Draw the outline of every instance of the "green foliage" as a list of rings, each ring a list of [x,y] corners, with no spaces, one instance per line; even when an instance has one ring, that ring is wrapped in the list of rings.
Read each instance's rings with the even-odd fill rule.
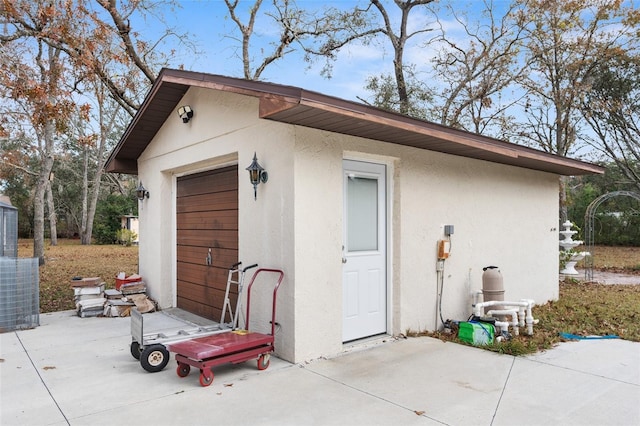
[[[117,244],[119,241],[116,235],[121,228],[121,216],[129,214],[137,210],[137,204],[133,197],[116,194],[109,194],[106,198],[98,203],[94,222],[93,237],[97,244]]]
[[[82,169],[82,164],[75,155],[68,155],[65,158],[55,162],[53,170],[55,178],[51,182],[58,222],[58,233],[67,238],[80,235],[81,229],[83,184],[79,173]]]
[[[29,238],[33,236],[33,230],[34,216],[32,191],[35,186],[35,182],[39,166],[37,158],[30,153],[29,146],[30,142],[28,138],[24,137],[4,139],[0,137],[0,182],[0,193],[8,196],[12,205],[18,209],[18,235],[23,238]],[[29,169],[33,173],[24,173],[20,168]],[[11,167],[12,163],[19,164],[20,167]]]
[[[594,223],[594,240],[597,245],[640,246],[640,203],[636,198],[625,196],[617,196],[602,203],[595,212]],[[573,178],[568,185],[572,188],[568,196],[568,216],[571,221],[584,231],[586,227],[585,222],[585,214],[588,207],[599,196],[615,191],[637,191],[633,183],[628,180],[620,169],[614,162],[603,164],[606,169],[604,175],[591,175]]]
[[[390,74],[382,74],[368,77],[365,88],[369,92],[373,98],[372,105],[376,107],[391,111],[400,112],[403,99],[399,99],[395,78]],[[422,119],[427,119],[434,118],[429,115],[426,105],[431,105],[433,102],[433,94],[426,84],[415,75],[415,66],[406,66],[405,70],[407,82],[408,109],[407,114],[412,117]]]
[[[31,198],[31,193],[29,187],[30,182],[25,182],[26,175],[11,174],[13,175],[7,175],[3,182],[3,186],[0,192],[9,197],[11,204],[18,209],[18,234],[20,238],[29,238],[33,236],[33,202]]]
[[[120,228],[116,233],[116,238],[120,243],[121,244],[128,247],[132,245],[133,243],[137,238],[137,234],[134,232],[130,230],[125,228]]]
[[[589,138],[592,145],[599,146],[601,151],[609,158],[617,164],[622,173],[623,177],[635,184],[636,190],[640,190],[640,130],[638,126],[640,114],[640,57],[636,49],[632,51],[620,52],[609,60],[599,64],[595,67],[591,75],[591,87],[586,91],[583,103],[583,116],[590,127],[594,136]]]

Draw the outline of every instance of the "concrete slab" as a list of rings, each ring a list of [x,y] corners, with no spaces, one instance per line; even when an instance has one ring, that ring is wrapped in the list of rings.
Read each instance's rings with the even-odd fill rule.
[[[542,425],[551,424],[574,425],[640,425],[640,387],[631,384],[613,380],[587,372],[583,372],[560,366],[536,362],[528,359],[517,358],[515,362],[494,420],[492,425]]]
[[[635,425],[640,424],[640,344],[617,339],[609,340],[582,340],[575,342],[566,342],[551,350],[522,358],[516,359],[493,425],[510,425],[516,423],[524,425],[555,424],[578,425]]]
[[[93,425],[126,423],[131,421],[132,409],[139,413],[138,421],[144,424],[160,424],[289,425],[396,424],[430,425],[436,423],[396,405],[316,375],[296,366],[291,365],[285,368],[271,371],[267,374],[253,374],[233,379],[227,375],[224,379],[218,374],[210,388],[200,388],[194,373],[185,379],[184,391],[163,397],[161,405],[156,398],[139,403],[129,409],[115,409],[78,419],[77,424]]]
[[[585,339],[576,341],[567,342],[551,350],[528,356],[527,359],[537,362],[551,365],[579,372],[585,373],[634,385],[640,386],[640,344],[620,339],[594,340]]]
[[[325,425],[340,424],[478,425],[537,424],[640,424],[640,343],[611,340],[568,342],[541,354],[516,358],[430,338],[392,339],[352,348],[346,353],[329,359],[320,359],[294,365],[274,357],[268,370],[258,371],[254,362],[214,367],[215,381],[208,387],[200,387],[197,370],[184,379],[177,376],[174,362],[159,373],[147,373],[129,353],[130,323],[128,318],[79,318],[70,311],[42,315],[40,328],[0,334],[0,425],[205,424]],[[177,318],[146,313],[148,324],[154,323],[159,327],[170,326]]]
[[[378,397],[411,411],[420,412],[424,416],[446,424],[490,424],[513,359],[476,348],[425,338],[414,338],[388,344],[383,347],[350,354],[310,364],[305,368],[344,385]]]
[[[592,278],[590,281],[595,283],[609,285],[640,285],[640,274],[635,275],[616,272],[612,272],[597,270],[592,270]],[[578,274],[570,277],[580,280],[584,280],[586,275],[584,269],[577,269]]]
[[[42,418],[52,423],[61,422],[65,420],[64,416],[49,393],[46,387],[42,386],[42,381],[39,370],[35,369],[29,356],[23,347],[17,333],[2,333],[0,337],[0,425],[7,425],[22,424],[33,425],[42,424]]]

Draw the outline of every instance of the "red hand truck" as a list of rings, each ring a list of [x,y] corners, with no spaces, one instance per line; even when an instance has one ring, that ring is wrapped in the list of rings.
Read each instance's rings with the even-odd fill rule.
[[[254,274],[247,288],[246,330],[236,330],[226,333],[196,338],[179,342],[169,345],[169,350],[174,353],[178,365],[176,371],[178,376],[183,377],[189,375],[191,367],[198,368],[200,372],[199,381],[202,386],[208,386],[213,382],[214,376],[212,366],[228,363],[236,364],[257,358],[257,366],[260,371],[269,367],[271,353],[276,349],[274,345],[276,321],[276,298],[278,289],[284,277],[283,271],[278,269],[259,268]],[[274,286],[272,298],[271,327],[271,334],[266,334],[249,331],[250,318],[251,296],[252,287],[257,277],[264,273],[273,274],[278,279]]]

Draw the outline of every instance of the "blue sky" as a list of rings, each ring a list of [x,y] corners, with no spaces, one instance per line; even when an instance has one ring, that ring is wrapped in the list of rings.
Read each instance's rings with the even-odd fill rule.
[[[261,76],[264,81],[295,86],[352,101],[372,100],[364,88],[368,77],[383,72],[392,73],[392,50],[388,40],[380,36],[379,42],[366,46],[356,43],[342,49],[334,63],[333,76],[330,80],[319,75],[322,62],[318,61],[310,70],[300,54],[289,55],[269,65]],[[188,70],[237,77],[243,77],[240,55],[241,44],[237,27],[227,16],[228,10],[223,0],[180,0],[181,8],[174,11],[167,10],[163,17],[178,32],[189,32],[192,36],[191,40],[202,53],[196,56],[190,51],[178,48],[169,66],[175,68],[182,66]],[[426,41],[433,36],[434,32],[412,39],[405,51],[405,64],[415,64],[432,88],[437,87],[437,81],[426,72],[432,69],[430,62],[435,53],[434,48],[425,45]],[[432,7],[451,4],[460,17],[466,12],[469,25],[482,24],[485,0],[436,0]],[[468,43],[468,38],[462,26],[449,14],[440,7],[437,17],[447,33],[447,37],[462,47]],[[252,44],[252,52],[261,58],[260,48],[268,49],[269,36],[278,35],[263,14],[258,14],[263,17],[256,22]],[[428,27],[437,30],[436,17],[424,7],[416,7],[411,11],[409,29]],[[351,8],[356,4],[366,4],[367,0],[341,0],[335,1],[297,0],[298,6],[305,9],[320,8],[324,6]],[[160,26],[156,23],[145,25],[132,19],[133,28],[142,33],[142,37],[149,41],[157,39]],[[511,0],[493,0],[494,10],[498,20],[510,4]],[[247,23],[246,15],[248,8],[254,4],[254,0],[241,0],[236,13],[243,14],[242,22]],[[392,18],[399,18],[399,12],[392,0],[383,0]],[[263,0],[263,11],[271,5],[271,0]],[[584,153],[581,149],[576,155]]]
[[[201,1],[197,0],[184,0],[180,2],[182,7],[174,12],[168,10],[164,17],[170,26],[175,26],[179,32],[187,31],[193,35],[191,39],[203,53],[197,56],[178,48],[178,54],[172,59],[171,68],[184,65],[184,69],[238,77],[242,77],[242,64],[239,57],[240,41],[232,39],[239,34],[235,24],[226,16],[227,8],[222,0]],[[369,75],[378,74],[383,70],[390,73],[392,64],[391,49],[384,37],[380,39],[380,43],[366,46],[356,44],[343,49],[334,65],[333,76],[329,81],[320,75],[321,62],[317,62],[311,69],[307,69],[308,64],[303,62],[301,55],[289,55],[269,65],[261,77],[263,80],[296,86],[347,99],[356,100],[356,96],[366,96],[363,87]],[[428,36],[416,39],[408,48],[405,55],[406,63],[428,64],[433,52],[423,46]],[[267,20],[262,19],[256,22],[253,50],[256,56],[260,56],[259,47],[269,48],[266,44],[273,31]],[[319,8],[327,5],[346,8],[355,5],[358,1],[348,0],[330,2],[315,0],[298,0],[299,8]],[[412,10],[410,26],[425,26],[433,23],[434,19],[422,6]],[[454,0],[453,4],[460,9],[475,7],[474,16],[480,15],[478,8],[484,4],[480,1],[474,2]],[[143,25],[137,28],[143,33],[143,38],[154,39],[153,35],[157,30],[157,25]],[[243,14],[253,1],[240,2],[239,9]],[[396,12],[396,7],[390,0],[387,5],[389,12]],[[262,8],[270,7],[271,1],[265,0]],[[509,4],[504,0],[497,0],[496,3]],[[447,25],[452,28],[451,21]]]

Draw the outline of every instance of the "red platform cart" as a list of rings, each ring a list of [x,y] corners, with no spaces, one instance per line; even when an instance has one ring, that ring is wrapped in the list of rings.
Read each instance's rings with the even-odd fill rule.
[[[277,269],[259,268],[254,274],[247,288],[246,330],[235,330],[230,332],[191,339],[169,345],[169,351],[176,353],[177,373],[179,377],[186,377],[189,373],[192,366],[199,369],[200,373],[199,379],[201,386],[209,386],[213,381],[214,375],[212,371],[213,366],[228,363],[236,364],[257,358],[257,366],[260,371],[269,367],[270,357],[275,348],[274,344],[276,321],[276,298],[278,289],[284,277],[283,271]],[[249,331],[250,324],[251,293],[253,284],[260,275],[266,273],[278,277],[273,289],[272,300],[271,325],[271,334],[266,334]]]

